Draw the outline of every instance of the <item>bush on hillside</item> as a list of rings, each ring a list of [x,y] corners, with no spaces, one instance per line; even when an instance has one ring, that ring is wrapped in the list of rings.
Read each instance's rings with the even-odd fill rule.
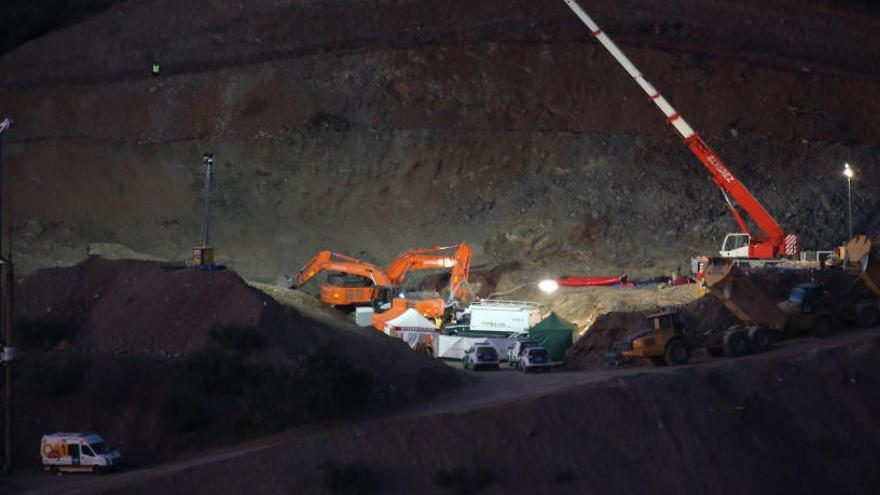
[[[14,329],[14,343],[25,348],[52,347],[66,340],[72,340],[78,334],[79,329],[75,324],[68,322],[60,322],[42,319],[28,320],[16,321]]]
[[[263,343],[262,337],[256,327],[234,324],[228,324],[212,327],[209,331],[209,335],[212,341],[224,348],[240,352],[247,354],[262,347]]]

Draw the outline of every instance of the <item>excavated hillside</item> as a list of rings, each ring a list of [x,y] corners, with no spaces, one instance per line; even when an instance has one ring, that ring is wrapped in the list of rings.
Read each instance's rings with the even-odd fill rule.
[[[221,260],[251,279],[267,281],[296,269],[315,251],[328,248],[383,263],[405,248],[467,241],[475,247],[475,263],[519,262],[522,278],[531,273],[628,273],[634,277],[684,269],[690,255],[712,253],[735,225],[710,177],[631,80],[595,42],[561,0],[478,0],[464,5],[452,0],[316,0],[305,2],[202,0],[131,0],[80,23],[32,41],[0,57],[0,111],[17,122],[4,147],[14,194],[15,247],[21,270],[79,261],[94,242],[163,259],[182,260],[200,238],[200,156],[209,149],[216,154],[216,246]],[[846,237],[846,184],[839,172],[846,160],[859,170],[853,192],[856,225],[870,222],[880,200],[880,178],[872,162],[880,150],[880,16],[854,7],[798,0],[667,2],[596,0],[587,9],[714,148],[788,231],[800,232],[807,248],[828,248]],[[152,62],[161,63],[161,77],[148,77]]]

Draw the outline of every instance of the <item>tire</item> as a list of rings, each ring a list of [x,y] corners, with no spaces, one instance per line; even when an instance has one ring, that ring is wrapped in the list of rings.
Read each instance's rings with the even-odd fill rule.
[[[682,339],[677,338],[669,341],[666,346],[665,359],[666,364],[673,366],[686,364],[689,360],[691,356],[691,350]]]
[[[754,353],[760,353],[768,351],[772,346],[772,333],[768,328],[761,326],[755,326],[750,328],[748,333],[750,349]]]
[[[465,370],[469,369],[469,360],[466,358],[463,363],[463,367]]]
[[[834,323],[832,319],[829,315],[821,315],[816,318],[812,331],[813,335],[819,338],[823,338],[831,335],[834,331]]]
[[[709,347],[711,348],[706,348],[707,353],[711,356],[714,357],[720,357],[724,356],[724,352],[723,348],[719,347]]]
[[[667,364],[664,356],[658,356],[656,357],[650,357],[649,359],[652,364],[659,367],[661,366],[665,366]]]
[[[723,346],[724,354],[729,357],[738,357],[747,354],[749,350],[749,345],[748,334],[743,330],[739,328],[735,328],[727,331],[724,335],[723,340]]]
[[[880,307],[874,304],[858,307],[856,319],[859,326],[865,328],[876,327],[880,321]]]

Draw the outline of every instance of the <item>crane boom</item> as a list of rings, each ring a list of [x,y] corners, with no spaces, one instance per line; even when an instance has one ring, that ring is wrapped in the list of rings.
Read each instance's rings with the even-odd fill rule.
[[[677,131],[691,151],[711,173],[714,183],[720,188],[741,231],[749,237],[748,258],[773,258],[779,256],[796,254],[799,249],[799,240],[796,235],[787,235],[775,220],[729,169],[720,158],[702,139],[661,93],[651,84],[616,44],[581,7],[575,0],[564,0],[567,5],[589,29],[591,33],[635,81],[664,114],[668,123]],[[729,197],[734,198],[739,205],[761,230],[762,234],[752,236],[744,219]]]

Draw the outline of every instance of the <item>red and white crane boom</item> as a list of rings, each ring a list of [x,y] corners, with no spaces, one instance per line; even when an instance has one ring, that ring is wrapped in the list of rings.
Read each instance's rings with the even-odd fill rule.
[[[575,0],[564,0],[567,5],[589,29],[591,33],[635,81],[664,114],[667,120],[683,138],[684,142],[692,152],[710,172],[716,185],[720,188],[740,229],[743,234],[729,234],[726,238],[721,252],[722,256],[748,258],[772,258],[788,255],[795,255],[799,250],[799,239],[797,235],[785,233],[775,220],[727,167],[720,158],[702,139],[661,93],[648,81],[632,62],[611,39],[580,6]],[[762,231],[752,235],[741,213],[731,200],[731,196]],[[739,246],[738,241],[744,241]]]

